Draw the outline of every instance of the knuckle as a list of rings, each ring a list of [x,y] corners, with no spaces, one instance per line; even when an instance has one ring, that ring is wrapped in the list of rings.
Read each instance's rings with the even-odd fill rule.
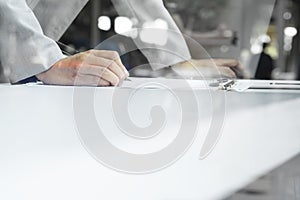
[[[119,53],[116,51],[111,51],[111,57],[114,61],[115,60],[119,58]]]
[[[116,68],[116,64],[117,65],[114,60],[111,60],[109,63],[107,68],[112,68],[110,69],[114,68],[112,69]]]
[[[107,68],[103,68],[100,72],[100,76],[102,77],[108,74],[108,69]]]
[[[230,69],[226,69],[228,70],[227,73],[231,78],[232,78],[236,77],[235,73]]]
[[[86,51],[86,54],[90,55],[94,53],[94,50],[91,49],[91,50]]]
[[[85,51],[84,53],[80,53],[79,56],[79,60],[83,62],[84,61],[88,58],[88,55]]]
[[[88,50],[90,51],[87,51],[83,53],[83,57],[86,59],[93,55],[93,54],[92,50]]]

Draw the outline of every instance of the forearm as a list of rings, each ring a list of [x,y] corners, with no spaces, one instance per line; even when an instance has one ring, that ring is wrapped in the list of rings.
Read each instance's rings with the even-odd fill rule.
[[[56,43],[51,39],[44,35],[39,23],[31,9],[27,5],[25,0],[0,0],[0,53],[0,59],[3,67],[10,71],[9,78],[12,83],[35,75],[47,70],[55,63],[64,57]]]
[[[112,0],[116,9],[120,15],[129,17],[130,18],[135,18],[139,21],[135,26],[139,35],[133,39],[136,45],[142,52],[147,58],[149,62],[155,70],[163,67],[168,66],[191,59],[190,53],[184,38],[182,34],[172,18],[164,6],[162,0]],[[148,25],[157,22],[158,19],[166,23],[167,27],[166,29],[162,27],[152,27]]]

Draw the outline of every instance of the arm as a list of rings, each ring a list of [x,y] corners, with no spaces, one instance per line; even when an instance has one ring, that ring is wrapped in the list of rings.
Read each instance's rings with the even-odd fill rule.
[[[33,11],[41,26],[43,30],[45,35],[56,41],[60,39],[63,34],[71,24],[82,9],[86,4],[89,0],[32,0],[29,4],[30,7]]]
[[[64,85],[85,85],[98,86],[118,85],[124,79],[129,76],[126,69],[123,65],[119,56],[116,52],[108,51],[91,51],[85,52],[69,57],[65,57],[61,52],[55,41],[45,36],[39,23],[31,9],[27,5],[25,0],[0,0],[0,59],[3,66],[9,68],[10,74],[9,78],[11,82],[17,82],[28,77],[35,76],[40,80],[47,84]]]
[[[186,43],[179,29],[170,15],[164,6],[162,0],[112,0],[113,4],[120,15],[128,17],[137,19],[138,23],[134,27],[138,33],[138,37],[133,39],[137,46],[147,58],[153,69],[157,69],[168,66],[191,59],[190,53]],[[164,21],[167,25],[167,31],[163,28],[157,27],[153,27],[149,26],[149,23],[154,23],[157,19]],[[162,44],[153,44],[153,41],[158,41]]]
[[[9,68],[10,73],[9,78],[11,82],[16,82],[47,70],[55,63],[64,57],[59,48],[54,41],[44,35],[42,30],[35,16],[24,0],[0,0],[0,57],[3,67]]]

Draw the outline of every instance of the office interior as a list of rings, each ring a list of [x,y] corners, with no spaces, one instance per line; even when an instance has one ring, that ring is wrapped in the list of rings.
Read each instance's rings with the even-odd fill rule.
[[[196,59],[202,59],[198,49],[189,44],[189,40],[195,41],[201,48],[207,58],[237,59],[248,72],[247,81],[259,81],[253,84],[262,84],[246,92],[226,91],[224,103],[226,112],[224,127],[224,133],[220,138],[214,153],[204,161],[202,167],[212,173],[213,181],[222,180],[216,186],[203,174],[207,179],[201,181],[201,188],[196,185],[200,180],[192,180],[194,167],[187,176],[177,175],[181,180],[176,179],[176,170],[184,170],[185,157],[178,161],[179,165],[175,164],[168,169],[160,171],[155,175],[146,173],[142,175],[122,173],[105,165],[101,169],[109,184],[99,184],[108,188],[102,190],[104,197],[97,190],[96,184],[101,181],[92,177],[101,177],[93,164],[99,164],[91,158],[86,165],[72,153],[74,146],[62,153],[51,154],[49,149],[44,151],[53,161],[55,156],[62,156],[60,162],[66,164],[47,168],[25,164],[24,172],[35,174],[34,169],[43,174],[28,180],[28,186],[33,185],[40,187],[52,186],[56,189],[48,196],[68,199],[68,192],[72,193],[72,199],[83,199],[84,194],[89,199],[114,199],[123,195],[125,199],[140,199],[145,194],[145,199],[172,199],[176,200],[183,199],[187,196],[187,200],[210,199],[241,200],[289,200],[300,199],[300,152],[299,117],[299,107],[300,55],[300,0],[163,0],[165,6],[181,31],[186,38],[192,57]],[[121,56],[122,62],[130,73],[129,79],[133,78],[158,78],[177,79],[170,67],[154,71],[147,63],[147,59],[140,50],[127,51],[126,44],[135,45],[132,38],[139,36],[126,34],[134,27],[135,19],[119,15],[110,0],[90,0],[57,43],[64,54],[69,56],[92,49],[117,51]],[[32,122],[38,123],[47,120],[63,124],[50,126],[49,130],[57,130],[57,133],[67,133],[62,136],[55,134],[47,143],[55,140],[58,147],[71,135],[62,117],[72,112],[63,106],[73,97],[67,86],[47,86],[43,89],[38,86],[29,86],[11,85],[7,83],[8,70],[0,69],[0,105],[0,112],[4,130],[10,130],[9,123],[13,126]],[[233,154],[229,158],[242,160],[237,171],[242,178],[244,172],[248,177],[239,182],[239,178],[233,177],[231,183],[225,172],[218,172],[229,168],[228,174],[234,174],[236,160],[231,164],[221,157],[224,149]],[[14,180],[23,180],[17,183],[8,181],[7,188],[26,188],[27,179],[13,175],[15,168],[7,165],[5,168]],[[39,130],[25,129],[32,136],[20,137],[37,148],[35,150],[48,148],[33,137],[38,134]],[[73,186],[67,190],[59,189],[51,182],[51,176],[55,177],[59,175],[62,182],[57,181],[60,186],[67,183]],[[39,118],[35,110],[47,105],[50,98],[49,109],[51,120],[42,114]],[[35,195],[24,189],[20,194],[27,200],[32,196],[34,200],[41,197],[39,192]],[[159,29],[167,28],[167,23],[159,18],[151,25]],[[148,100],[153,98],[158,103],[157,96],[162,91],[150,90],[150,94],[144,94]],[[260,149],[262,157],[255,159],[250,151],[256,148]],[[198,95],[220,97],[213,92],[200,92]],[[0,152],[3,157],[0,166],[7,160],[15,160],[5,156],[5,152]],[[188,153],[187,160],[198,156],[199,147],[193,156]],[[109,94],[109,88],[96,88],[105,94]],[[244,161],[238,150],[232,150],[235,146],[245,153]],[[269,85],[282,84],[282,88],[272,88],[268,90]],[[6,106],[6,103],[17,101],[21,101],[15,106]],[[13,114],[9,114],[10,108],[22,108]],[[63,155],[72,160],[67,164],[62,161]],[[244,144],[234,140],[235,136],[241,139],[245,138]],[[268,154],[272,164],[265,163],[264,159]],[[10,190],[0,193],[0,197],[6,197]],[[68,168],[74,165],[74,181],[70,177],[73,169]],[[9,149],[3,141],[2,151]],[[275,139],[267,139],[274,131]],[[155,189],[143,188],[156,184]],[[109,40],[117,34],[119,40]],[[72,120],[68,118],[66,124],[74,124]],[[41,180],[50,180],[50,182],[39,184]],[[181,184],[186,186],[182,192],[180,190]],[[19,154],[12,150],[10,156]],[[222,141],[231,138],[232,143]],[[26,103],[36,108],[29,109]],[[35,100],[32,95],[40,95]],[[205,109],[201,115],[209,112]],[[139,188],[130,188],[131,184]],[[202,78],[193,77],[194,81]],[[26,95],[21,100],[19,95]],[[266,138],[264,133],[270,131]],[[161,177],[162,186],[158,183]],[[24,150],[29,156],[31,152]],[[112,175],[110,181],[107,174]],[[22,142],[15,145],[23,146]],[[253,158],[257,163],[250,162]],[[81,86],[79,90],[87,89]],[[165,103],[162,94],[161,101]],[[125,184],[123,189],[119,184]],[[201,102],[200,107],[205,108]],[[60,105],[55,109],[55,104]],[[60,126],[65,128],[60,131]],[[252,137],[251,131],[255,132]],[[257,142],[265,139],[262,143]],[[129,180],[128,186],[125,181]],[[79,180],[78,185],[74,184]],[[218,165],[219,160],[222,165]]]

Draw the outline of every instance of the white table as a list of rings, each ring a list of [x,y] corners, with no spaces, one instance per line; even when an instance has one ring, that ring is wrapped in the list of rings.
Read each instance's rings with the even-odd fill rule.
[[[86,150],[82,145],[78,136],[74,119],[73,100],[74,87],[28,86],[16,86],[0,85],[0,122],[1,126],[0,141],[0,199],[11,200],[64,200],[68,199],[77,200],[87,199],[91,200],[108,199],[153,200],[178,200],[219,199],[231,194],[271,170],[300,153],[300,93],[296,91],[251,91],[243,93],[226,92],[226,117],[221,138],[212,152],[205,160],[199,160],[199,153],[205,137],[205,130],[209,127],[210,117],[210,102],[207,91],[200,90],[196,92],[199,102],[201,123],[198,136],[191,147],[182,158],[171,166],[155,173],[140,175],[133,175],[121,173],[111,169],[97,162]],[[139,146],[127,138],[119,137],[116,126],[111,118],[110,99],[114,90],[110,88],[96,88],[95,97],[96,116],[105,129],[112,131],[108,137],[122,148],[128,147],[130,151],[142,150],[149,151],[151,142]],[[147,90],[140,93],[132,110],[134,120],[147,124],[148,114],[143,108],[143,104],[148,105],[146,100],[164,101],[166,90]],[[175,115],[177,111],[170,108],[171,116]],[[123,89],[129,93],[131,89]]]

